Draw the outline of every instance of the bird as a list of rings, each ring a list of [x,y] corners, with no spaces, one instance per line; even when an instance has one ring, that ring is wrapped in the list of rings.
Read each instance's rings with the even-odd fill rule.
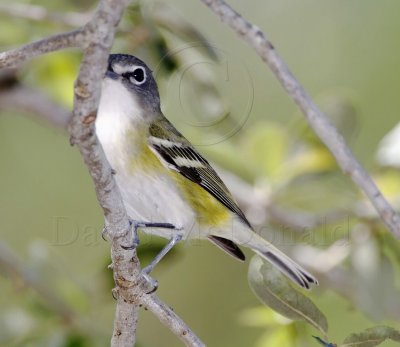
[[[142,60],[130,54],[110,54],[108,64],[102,83],[101,93],[95,125],[96,134],[110,164],[128,214],[136,231],[138,228],[149,234],[163,237],[169,240],[165,247],[143,271],[148,274],[173,246],[181,240],[202,239],[208,240],[238,260],[245,261],[245,256],[239,246],[250,248],[257,254],[277,267],[283,274],[303,288],[309,289],[311,284],[319,284],[315,277],[269,242],[257,234],[228,189],[206,158],[186,139],[162,113],[158,87],[151,70]],[[138,242],[133,242],[132,249]]]

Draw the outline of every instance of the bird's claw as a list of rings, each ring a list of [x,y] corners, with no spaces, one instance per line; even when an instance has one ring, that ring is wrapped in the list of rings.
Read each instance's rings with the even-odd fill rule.
[[[104,241],[108,241],[108,230],[106,225],[104,225],[101,233],[102,238]]]
[[[143,276],[147,283],[146,284],[148,288],[148,290],[146,290],[146,294],[151,294],[155,292],[158,288],[158,281],[150,276],[146,271],[146,268],[145,268],[141,271],[141,275]]]
[[[132,239],[132,243],[129,245],[121,245],[121,249],[122,248],[125,250],[131,250],[136,249],[140,242],[137,231],[139,227],[143,226],[145,223],[133,221],[134,220],[129,220],[130,228],[128,231],[129,237],[127,238]]]
[[[118,298],[119,292],[117,287],[113,288],[111,292],[112,292],[112,296],[114,300],[118,300]]]
[[[139,244],[139,242],[137,241],[133,241],[131,245],[121,245],[121,249],[122,248],[125,250],[131,250],[136,249]]]

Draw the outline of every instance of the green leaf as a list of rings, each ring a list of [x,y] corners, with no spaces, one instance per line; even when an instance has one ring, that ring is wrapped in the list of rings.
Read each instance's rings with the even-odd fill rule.
[[[249,269],[248,277],[250,285],[257,297],[265,304],[282,315],[293,320],[304,320],[321,332],[326,335],[328,328],[328,324],[325,316],[316,306],[312,301],[303,294],[292,287],[284,275],[269,263],[264,261],[258,256],[254,256],[251,261]]]
[[[387,339],[390,339],[397,342],[400,342],[400,332],[391,327],[383,326],[377,326],[365,330],[359,333],[355,333],[348,336],[344,341],[341,347],[371,347],[379,345]]]

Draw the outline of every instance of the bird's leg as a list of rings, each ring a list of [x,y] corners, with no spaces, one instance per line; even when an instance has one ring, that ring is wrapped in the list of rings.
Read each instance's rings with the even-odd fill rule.
[[[168,252],[172,249],[174,245],[182,239],[182,234],[175,234],[161,251],[141,272],[142,276],[146,278],[147,281],[152,289],[147,293],[149,294],[155,291],[158,287],[158,282],[154,279],[149,276],[150,273],[154,268]],[[139,242],[139,238],[137,232],[138,228],[158,228],[173,229],[177,231],[181,229],[176,228],[173,224],[167,223],[158,223],[144,222],[134,221],[130,221],[131,228],[129,232],[133,234],[131,238],[133,241],[130,246],[121,246],[122,248],[127,250],[134,249],[138,246]]]
[[[143,268],[142,272],[148,275],[154,268],[165,256],[182,238],[182,234],[176,234],[171,237],[169,241],[165,246],[150,263],[144,268]]]
[[[141,273],[143,277],[145,277],[151,288],[153,288],[146,294],[150,294],[157,290],[158,286],[158,282],[157,280],[152,278],[149,274],[154,268],[163,258],[182,238],[182,234],[174,234],[166,245],[157,255],[146,267],[142,269]]]

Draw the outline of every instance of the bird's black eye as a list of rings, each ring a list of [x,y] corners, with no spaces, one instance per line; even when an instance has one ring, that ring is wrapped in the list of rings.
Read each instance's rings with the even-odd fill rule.
[[[136,84],[134,85],[139,85],[143,84],[146,80],[146,70],[142,67],[136,67],[133,71],[127,72],[122,74],[123,77],[129,79],[131,83]]]
[[[139,83],[141,83],[145,81],[145,70],[142,68],[138,68],[133,72],[133,76],[135,80]]]

